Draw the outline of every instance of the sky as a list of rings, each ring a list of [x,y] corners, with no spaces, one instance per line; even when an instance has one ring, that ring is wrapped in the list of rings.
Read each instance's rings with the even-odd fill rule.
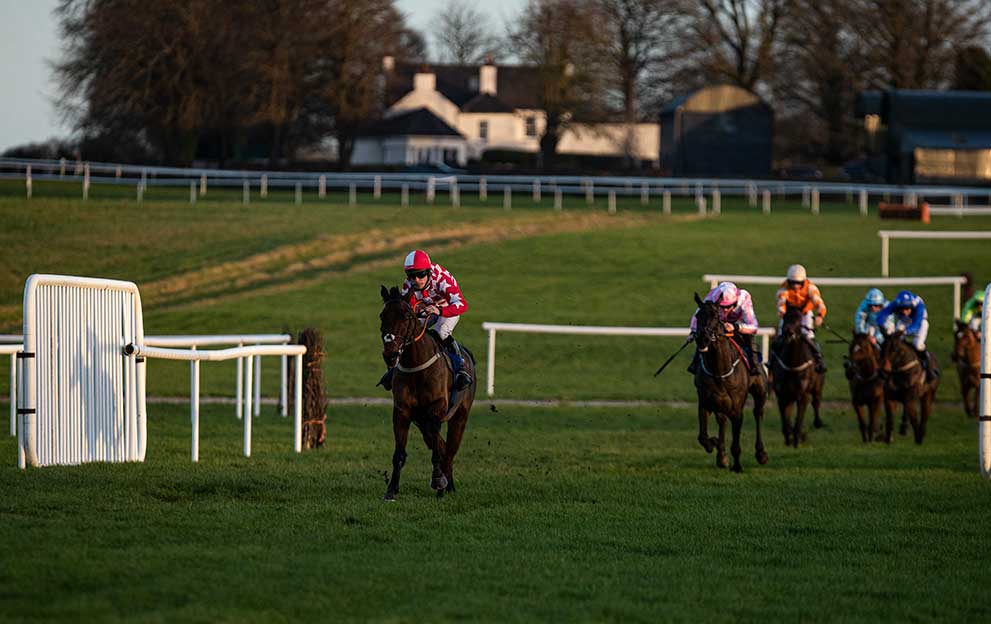
[[[3,94],[0,100],[0,151],[16,145],[70,135],[70,129],[62,123],[53,105],[57,93],[49,63],[59,57],[60,47],[56,23],[51,14],[59,0],[0,0],[0,82],[3,86]],[[447,0],[396,0],[396,5],[407,17],[411,25],[430,37],[430,24],[447,3]],[[489,18],[491,31],[502,34],[506,23],[525,6],[527,0],[475,0],[474,6]]]

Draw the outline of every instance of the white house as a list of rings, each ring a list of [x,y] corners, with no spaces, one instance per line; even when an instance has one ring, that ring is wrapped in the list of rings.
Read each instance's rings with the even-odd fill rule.
[[[539,140],[545,126],[545,115],[538,102],[539,78],[535,67],[486,65],[481,66],[441,65],[429,67],[398,63],[391,57],[385,57],[383,64],[385,96],[389,105],[383,120],[363,131],[355,141],[352,163],[356,165],[439,163],[464,166],[468,160],[480,159],[486,150],[503,150],[535,153],[539,151]],[[574,123],[564,133],[558,146],[558,154],[621,157],[629,153],[639,160],[657,166],[660,149],[660,132],[658,123]]]

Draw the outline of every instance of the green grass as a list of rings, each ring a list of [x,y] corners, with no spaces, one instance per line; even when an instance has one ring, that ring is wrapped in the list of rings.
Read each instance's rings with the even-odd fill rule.
[[[150,404],[148,460],[142,464],[16,470],[14,439],[0,436],[0,525],[0,621],[50,620],[233,621],[311,620],[664,621],[984,621],[991,613],[983,588],[989,492],[974,466],[974,426],[955,405],[957,381],[949,369],[951,290],[919,288],[930,308],[930,345],[947,370],[928,438],[921,448],[901,437],[893,446],[861,445],[851,409],[830,406],[821,429],[798,451],[783,448],[774,408],[765,419],[770,464],[760,468],[752,458],[753,424],[744,426],[744,475],[718,470],[697,443],[694,409],[662,407],[596,409],[500,407],[494,413],[480,396],[457,464],[459,493],[439,501],[428,491],[429,455],[414,434],[399,503],[381,503],[392,447],[389,407],[331,407],[327,449],[293,455],[290,423],[266,413],[255,422],[253,457],[241,457],[241,431],[230,407],[204,406],[200,464],[189,464],[189,416],[185,407]],[[22,282],[32,272],[61,272],[133,279],[144,289],[147,333],[272,333],[314,325],[325,333],[325,386],[332,397],[373,395],[381,371],[378,286],[400,280],[399,263],[415,237],[457,276],[471,306],[456,332],[484,363],[484,321],[685,327],[693,310],[692,291],[705,292],[702,273],[780,274],[794,261],[804,262],[813,275],[878,275],[880,229],[925,227],[861,217],[845,201],[823,204],[823,215],[813,218],[796,203],[777,204],[769,217],[727,198],[720,219],[693,220],[690,201],[676,201],[674,218],[634,199],[619,202],[619,214],[576,232],[559,229],[606,207],[576,200],[556,215],[547,196],[540,205],[519,201],[507,212],[494,192],[487,207],[467,200],[460,212],[441,206],[400,209],[391,198],[353,208],[336,199],[321,203],[210,201],[100,199],[0,198],[0,331],[18,333]],[[685,355],[656,380],[652,373],[680,340],[501,334],[498,340],[496,398],[693,400]],[[991,279],[991,264],[983,242],[896,241],[892,246],[892,275],[944,275],[970,271],[981,284]],[[151,361],[149,394],[185,396],[189,369],[175,362]],[[823,288],[833,326],[847,333],[862,288]],[[202,394],[231,396],[233,364],[205,364]],[[846,401],[839,345],[827,344],[827,399]],[[753,287],[760,322],[774,324],[773,287]],[[929,228],[991,229],[991,219],[937,219]],[[190,278],[190,290],[180,296],[156,293],[165,282]],[[264,394],[276,394],[275,360],[265,360]],[[201,282],[193,278],[230,264],[230,276]]]
[[[766,425],[770,464],[758,468],[752,458],[752,425],[746,425],[743,476],[720,471],[695,442],[694,410],[542,409],[503,407],[494,413],[478,405],[456,465],[458,493],[438,501],[428,489],[429,454],[414,434],[398,503],[381,503],[391,452],[389,408],[331,408],[327,448],[297,456],[290,452],[291,424],[268,416],[255,421],[253,458],[240,457],[240,426],[225,408],[205,409],[200,464],[189,465],[188,418],[181,407],[153,407],[147,461],[139,465],[92,465],[21,472],[8,465],[0,471],[0,537],[6,545],[0,567],[4,622],[48,620],[227,621],[446,621],[467,619],[489,621],[984,621],[991,615],[985,589],[978,581],[986,569],[986,519],[991,510],[988,487],[974,472],[973,425],[956,413],[937,413],[927,443],[919,448],[902,437],[892,446],[861,446],[849,410],[831,412],[808,446],[798,451],[783,448],[774,417]],[[13,441],[2,437],[0,454],[13,457]]]

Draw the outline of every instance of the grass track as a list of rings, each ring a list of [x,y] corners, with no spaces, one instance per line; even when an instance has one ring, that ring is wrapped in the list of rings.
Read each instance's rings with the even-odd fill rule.
[[[743,476],[718,471],[696,442],[692,410],[578,410],[511,408],[475,411],[457,468],[458,494],[437,501],[428,490],[429,455],[415,435],[398,504],[380,503],[391,447],[387,408],[344,407],[331,412],[328,449],[293,457],[289,422],[266,417],[256,421],[253,458],[240,458],[240,428],[228,410],[205,409],[200,465],[188,465],[188,421],[182,408],[157,407],[152,418],[148,461],[142,465],[94,465],[20,472],[8,466],[0,471],[0,535],[7,546],[0,567],[4,620],[271,621],[384,621],[460,620],[513,621],[983,621],[991,615],[981,577],[987,554],[984,521],[991,512],[988,489],[973,469],[973,425],[955,414],[940,414],[925,445],[860,446],[852,419],[828,417],[830,425],[799,451],[783,449],[772,418],[767,439],[772,462],[758,468],[752,458],[752,428],[746,427]],[[2,456],[12,456],[13,441],[0,438]]]

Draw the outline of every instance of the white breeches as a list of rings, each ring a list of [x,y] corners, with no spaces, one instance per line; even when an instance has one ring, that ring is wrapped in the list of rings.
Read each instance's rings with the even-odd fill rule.
[[[913,338],[910,340],[917,351],[924,351],[926,348],[925,341],[928,334],[929,324],[927,319],[922,319],[918,332],[912,336],[906,336],[906,339]],[[896,330],[903,330],[907,328],[911,321],[906,322],[900,322],[896,321]]]
[[[452,317],[437,317],[437,320],[431,325],[430,329],[435,330],[442,340],[450,336],[460,319],[460,316],[454,316]]]

